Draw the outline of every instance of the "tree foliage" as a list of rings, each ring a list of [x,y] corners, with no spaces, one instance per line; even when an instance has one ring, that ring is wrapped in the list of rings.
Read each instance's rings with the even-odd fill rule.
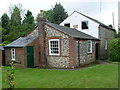
[[[21,20],[22,20],[21,16],[20,12],[21,13],[19,8],[16,6],[13,8],[13,11],[11,15],[11,25],[12,25],[16,26],[21,25]]]
[[[51,22],[54,23],[59,24],[65,19],[69,16],[68,15],[63,6],[59,3],[57,5],[57,2],[55,6],[52,10],[52,15],[51,13],[52,18],[53,18]]]
[[[2,26],[1,30],[2,34],[0,35],[2,35],[2,39],[0,40],[4,41],[7,39],[5,37],[8,33],[9,35],[10,25],[10,19],[7,14],[8,13],[4,13],[1,18],[1,28]]]
[[[44,11],[44,16],[47,20],[49,22],[59,24],[65,19],[69,16],[68,15],[64,8],[60,3],[55,3],[57,4],[53,7],[55,8],[49,9],[51,10]],[[39,16],[40,18],[40,13],[39,15],[38,13],[36,21],[37,19],[38,21]]]
[[[120,52],[119,54],[120,50],[120,38],[116,38],[112,40],[111,39],[110,46],[110,60],[115,61],[120,61]]]
[[[34,18],[31,11],[27,10],[27,13],[25,15],[22,26],[23,26],[23,30],[25,31],[24,34],[25,35],[33,30],[35,26],[35,23]]]
[[[3,44],[7,42],[7,43],[17,39],[20,37],[26,36],[29,33],[34,29],[35,25],[34,17],[33,16],[31,11],[27,10],[27,11],[24,16],[24,18],[21,16],[25,13],[22,12],[25,10],[22,10],[22,5],[19,4],[17,5],[10,6],[9,10],[10,14],[9,17],[7,13],[3,14],[1,18],[1,22],[0,23],[2,23],[2,40]],[[65,19],[68,15],[64,8],[60,3],[56,3],[56,4],[52,9],[45,11],[44,12],[44,16],[47,20],[49,22],[59,24]],[[38,13],[37,18],[37,20],[39,16],[40,16]],[[1,41],[1,37],[0,39]]]
[[[11,6],[10,11],[10,19],[6,13],[2,15],[1,19],[2,27],[2,41],[3,43],[7,41],[8,42],[13,42],[11,41],[18,39],[16,38],[22,37],[29,33],[31,31],[32,31],[35,25],[34,18],[32,15],[32,12],[28,10],[26,14],[25,15],[24,19],[22,21],[22,16],[21,16],[23,13],[21,9],[22,8],[21,5],[13,5],[15,6]]]
[[[27,13],[25,15],[23,22],[23,24],[34,24],[34,17],[32,16],[32,12],[28,10],[27,9]]]
[[[1,18],[2,27],[5,29],[9,29],[10,24],[10,20],[7,14],[8,13],[4,13]]]

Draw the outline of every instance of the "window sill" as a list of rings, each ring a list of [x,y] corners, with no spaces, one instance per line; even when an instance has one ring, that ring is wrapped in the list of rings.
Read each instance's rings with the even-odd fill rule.
[[[59,56],[61,55],[50,54],[47,56]]]
[[[10,59],[13,61],[15,61],[15,59]]]
[[[87,54],[92,54],[92,52],[87,52]]]
[[[21,61],[18,61],[14,59],[11,59],[12,62],[19,64],[21,64]]]

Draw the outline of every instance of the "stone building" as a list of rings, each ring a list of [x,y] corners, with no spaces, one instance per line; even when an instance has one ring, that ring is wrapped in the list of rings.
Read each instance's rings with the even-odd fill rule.
[[[98,47],[100,40],[90,35],[84,33],[75,29],[64,26],[59,25],[51,23],[46,22],[46,19],[42,17],[41,16],[38,20],[38,25],[28,36],[19,38],[6,46],[5,45],[5,50],[6,64],[10,61],[12,60],[16,62],[16,66],[21,67],[35,67],[44,65],[45,66],[60,68],[73,68],[82,65],[86,64],[91,63],[97,59],[98,57],[98,51],[99,47]]]
[[[107,26],[107,25],[104,24],[100,22],[99,21],[92,18],[86,15],[76,11],[74,11],[71,15],[64,20],[60,25],[65,26],[72,28],[75,28],[77,30],[92,36],[100,40],[99,51],[99,55],[98,59],[107,59],[109,54],[109,41],[113,39],[114,37],[115,39],[115,33],[116,33],[115,29],[112,28]]]

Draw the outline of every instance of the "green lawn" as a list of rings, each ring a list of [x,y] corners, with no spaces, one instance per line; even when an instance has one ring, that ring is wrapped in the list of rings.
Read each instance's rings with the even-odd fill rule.
[[[0,90],[1,90],[2,86],[2,73],[1,75],[2,71],[1,66],[0,68]]]
[[[39,69],[37,68],[31,69],[25,68],[27,69],[19,68],[15,69],[15,80],[16,84],[15,87],[18,88],[118,88],[118,65],[106,64],[97,65],[89,67],[79,70],[55,70]],[[6,89],[7,85],[5,82],[5,73],[3,73],[3,88],[5,87]],[[5,72],[5,69],[2,71]]]

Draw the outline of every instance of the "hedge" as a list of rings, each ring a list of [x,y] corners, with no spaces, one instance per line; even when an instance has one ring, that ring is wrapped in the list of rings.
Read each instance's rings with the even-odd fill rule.
[[[110,41],[110,54],[109,54],[111,62],[112,61],[120,61],[120,38],[116,38]]]

